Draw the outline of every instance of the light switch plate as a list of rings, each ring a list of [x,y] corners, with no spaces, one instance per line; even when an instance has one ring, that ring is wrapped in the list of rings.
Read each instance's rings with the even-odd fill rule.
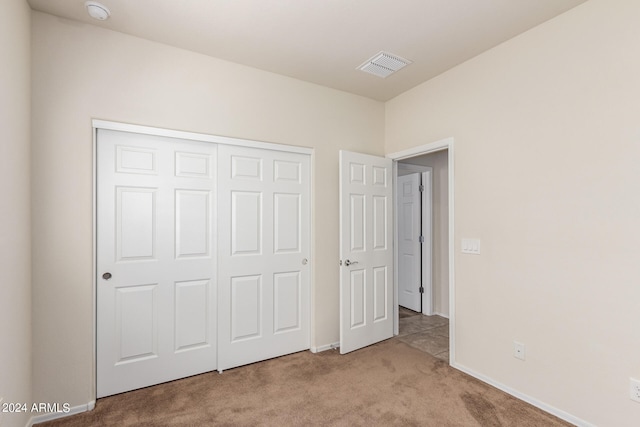
[[[462,253],[479,255],[480,253],[480,241],[479,239],[475,239],[463,238],[462,241]]]
[[[633,378],[629,378],[630,382],[630,399],[637,402],[640,402],[640,380],[635,379]]]

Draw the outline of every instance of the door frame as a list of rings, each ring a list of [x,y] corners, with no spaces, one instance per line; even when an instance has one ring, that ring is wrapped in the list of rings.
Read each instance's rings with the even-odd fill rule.
[[[315,291],[314,269],[315,252],[315,199],[314,195],[315,181],[315,150],[311,148],[221,136],[153,127],[96,119],[92,119],[92,244],[92,362],[92,378],[90,395],[91,401],[88,406],[88,411],[94,408],[97,397],[97,271],[98,264],[97,259],[98,246],[97,237],[97,134],[98,129],[110,130],[196,141],[288,152],[309,155],[310,181],[309,208],[310,241],[309,256],[310,263],[309,278],[309,297],[307,302],[309,313],[309,329],[310,349],[313,349],[315,325],[315,303],[314,299]]]
[[[428,227],[428,236],[426,236],[421,249],[421,281],[424,291],[421,295],[421,313],[427,315],[433,315],[433,285],[432,280],[433,258],[433,200],[432,196],[433,192],[433,167],[394,162],[396,165],[394,178],[397,179],[399,170],[403,169],[412,173],[419,173],[424,190],[421,194],[421,234],[425,237],[425,227]],[[394,241],[399,243],[399,215],[394,215]],[[398,253],[399,245],[396,245],[394,252],[394,265],[399,266]],[[397,209],[398,196],[397,180],[396,182],[394,202]],[[429,185],[425,185],[428,179]],[[398,270],[396,267],[396,275]]]
[[[456,362],[455,341],[455,325],[456,321],[455,308],[455,270],[454,266],[455,244],[454,185],[454,138],[450,137],[430,143],[421,145],[408,149],[385,155],[394,161],[393,166],[394,189],[396,187],[397,169],[398,161],[446,150],[448,151],[448,218],[449,222],[448,229],[448,236],[449,250],[448,252],[449,270],[449,349],[450,355],[449,364],[453,366]],[[398,290],[397,281],[397,265],[395,265],[394,278],[394,293],[396,300],[394,304],[394,334],[398,335],[399,321],[399,313],[397,301]],[[394,195],[394,206],[397,203]],[[397,247],[397,241],[394,241],[395,246]]]

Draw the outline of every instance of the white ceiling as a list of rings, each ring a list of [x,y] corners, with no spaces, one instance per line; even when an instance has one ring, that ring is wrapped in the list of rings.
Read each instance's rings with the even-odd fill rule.
[[[101,0],[111,11],[111,19],[100,22],[89,17],[84,6],[84,0],[27,0],[33,9],[103,27],[166,44],[383,101],[387,100],[525,31],[586,1],[582,0]],[[384,79],[355,69],[379,51],[386,51],[413,61],[411,65]]]

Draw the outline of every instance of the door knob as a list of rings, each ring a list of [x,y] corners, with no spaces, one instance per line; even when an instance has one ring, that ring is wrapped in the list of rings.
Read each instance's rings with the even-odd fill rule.
[[[359,263],[356,261],[350,261],[348,258],[345,262],[345,265],[348,266],[355,264]]]
[[[112,275],[111,273],[107,272],[103,274],[102,277],[104,280],[108,280],[111,279]]]
[[[307,257],[306,259],[305,257],[302,261],[303,266],[304,265],[307,265],[308,261]]]

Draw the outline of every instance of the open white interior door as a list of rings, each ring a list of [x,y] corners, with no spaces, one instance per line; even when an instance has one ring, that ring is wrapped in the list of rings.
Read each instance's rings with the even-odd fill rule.
[[[375,156],[345,151],[340,151],[340,320],[340,352],[344,354],[389,338],[393,335],[393,296],[392,183],[392,160]]]

